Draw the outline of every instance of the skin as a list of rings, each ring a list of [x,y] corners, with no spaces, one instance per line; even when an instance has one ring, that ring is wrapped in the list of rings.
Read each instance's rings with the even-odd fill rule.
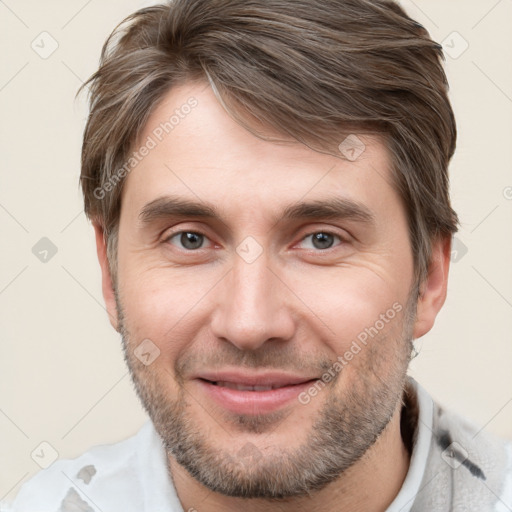
[[[412,341],[430,331],[446,296],[450,248],[449,238],[435,241],[429,275],[421,286],[419,299],[413,296],[413,261],[404,206],[392,185],[387,149],[378,138],[360,135],[367,148],[354,162],[336,156],[321,154],[295,142],[278,144],[257,138],[231,119],[205,84],[189,83],[172,89],[152,113],[139,140],[143,141],[193,95],[199,103],[127,176],[123,190],[119,229],[117,285],[111,279],[101,223],[94,223],[106,305],[114,327],[124,335],[125,355],[138,393],[168,450],[169,470],[184,510],[211,511],[309,510],[384,511],[399,491],[408,470],[409,456],[400,434],[401,399]],[[273,413],[240,415],[228,412],[208,398],[192,375],[199,370],[233,368],[284,370],[318,377],[349,349],[358,334],[374,324],[395,303],[403,308],[307,405],[294,401]],[[300,201],[324,202],[335,197],[347,198],[365,206],[373,215],[373,224],[351,218],[283,219],[283,209]],[[140,215],[146,205],[166,195],[210,205],[219,211],[219,218],[165,217],[143,222]],[[160,353],[148,367],[135,358],[134,350],[146,338]],[[250,264],[235,251],[249,235],[256,241],[262,253]],[[201,249],[189,250],[179,243],[182,231],[205,235]],[[330,249],[315,248],[311,233],[334,233]],[[254,456],[249,464],[243,455],[249,446]],[[306,473],[309,481],[299,480]]]

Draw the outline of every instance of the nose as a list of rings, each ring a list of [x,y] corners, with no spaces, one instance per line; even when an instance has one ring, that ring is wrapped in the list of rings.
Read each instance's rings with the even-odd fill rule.
[[[280,279],[268,266],[268,259],[264,253],[255,261],[248,263],[236,254],[234,256],[234,264],[231,270],[217,286],[216,301],[216,307],[212,316],[211,326],[214,336],[232,343],[241,350],[256,350],[268,340],[288,340],[292,338],[295,328],[295,324],[290,306],[292,293]]]

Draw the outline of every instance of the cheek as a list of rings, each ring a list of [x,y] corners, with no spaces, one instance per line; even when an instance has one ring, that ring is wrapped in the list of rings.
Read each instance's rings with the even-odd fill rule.
[[[352,343],[357,340],[362,348],[365,342],[375,339],[394,339],[400,332],[407,294],[404,290],[400,290],[390,276],[386,279],[367,268],[342,268],[328,269],[320,267],[301,274],[300,279],[294,280],[298,284],[294,291],[307,308],[304,312],[314,324],[318,325],[318,333],[323,332],[322,337],[332,351],[338,356],[351,349]]]
[[[125,323],[130,335],[130,342],[133,348],[145,339],[151,340],[159,349],[162,357],[159,362],[169,366],[197,335],[196,331],[204,325],[206,316],[201,306],[207,302],[208,294],[213,292],[218,277],[199,272],[191,268],[186,271],[167,268],[148,268],[144,270],[126,265],[120,272],[120,293],[125,319]]]

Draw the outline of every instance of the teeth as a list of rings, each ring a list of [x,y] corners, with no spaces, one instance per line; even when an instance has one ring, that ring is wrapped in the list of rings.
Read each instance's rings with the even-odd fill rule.
[[[216,385],[233,389],[245,391],[265,391],[275,389],[280,386],[256,386],[258,385],[252,386],[244,385],[235,383],[222,381],[215,382]]]

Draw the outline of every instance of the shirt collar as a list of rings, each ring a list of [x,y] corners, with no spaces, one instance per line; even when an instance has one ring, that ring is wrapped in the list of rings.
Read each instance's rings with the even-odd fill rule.
[[[426,468],[429,453],[432,440],[434,403],[432,399],[422,386],[417,383],[412,377],[408,377],[406,388],[404,395],[404,411],[405,415],[414,415],[417,410],[417,417],[415,421],[414,417],[407,417],[407,424],[416,424],[412,439],[412,451],[409,468],[405,479],[400,491],[394,500],[385,512],[410,512],[420,488]]]

